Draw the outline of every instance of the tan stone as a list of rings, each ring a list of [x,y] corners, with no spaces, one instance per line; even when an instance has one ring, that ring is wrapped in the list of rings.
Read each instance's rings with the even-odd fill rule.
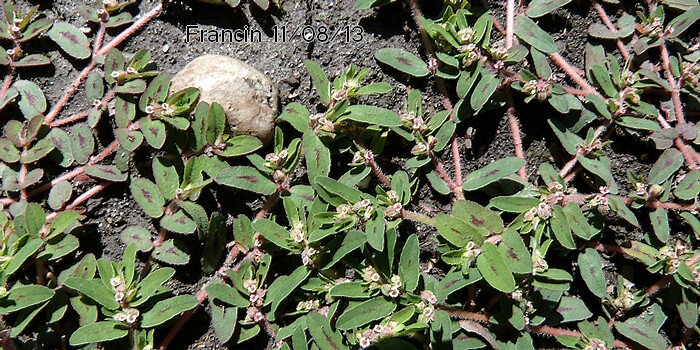
[[[245,134],[257,136],[264,144],[268,144],[273,138],[275,120],[279,112],[279,103],[278,90],[271,79],[253,67],[235,58],[218,55],[204,55],[193,60],[174,76],[171,83],[171,91],[178,91],[187,87],[196,87],[201,91],[200,100],[209,103],[217,102],[222,106],[226,114],[229,126],[236,135]]]

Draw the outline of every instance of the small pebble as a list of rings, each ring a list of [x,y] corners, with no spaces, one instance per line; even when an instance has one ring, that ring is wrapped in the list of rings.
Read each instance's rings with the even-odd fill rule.
[[[165,44],[164,46],[163,44],[162,51],[165,53],[167,53],[169,49],[169,45],[167,44]]]

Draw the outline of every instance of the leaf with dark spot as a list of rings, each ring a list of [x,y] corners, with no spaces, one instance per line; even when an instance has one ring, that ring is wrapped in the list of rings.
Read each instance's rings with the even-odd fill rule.
[[[430,72],[426,63],[417,56],[402,49],[392,48],[384,48],[375,52],[375,58],[380,62],[409,75],[417,77],[422,77],[428,75]]]
[[[48,32],[48,36],[61,47],[61,49],[71,56],[78,59],[85,59],[91,56],[90,42],[83,32],[73,25],[66,22],[56,22]]]

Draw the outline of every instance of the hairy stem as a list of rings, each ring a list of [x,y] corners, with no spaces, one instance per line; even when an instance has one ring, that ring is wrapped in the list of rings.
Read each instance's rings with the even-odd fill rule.
[[[410,211],[403,209],[401,211],[401,217],[408,220],[418,222],[425,224],[429,226],[436,227],[436,224],[435,219],[421,213]]]
[[[507,114],[509,124],[512,138],[514,146],[516,157],[525,160],[525,158],[522,144],[521,133],[519,123],[516,115],[514,103],[512,96],[509,91],[509,103],[506,114]],[[518,174],[523,180],[527,181],[527,175],[525,165],[518,170]]]
[[[595,94],[599,96],[601,95],[584,79],[578,73],[558,52],[550,53],[549,56],[555,64],[561,68],[576,84],[586,92]]]
[[[506,26],[505,43],[506,49],[510,49],[513,44],[514,25],[515,5],[515,0],[507,0],[506,9]]]
[[[594,8],[605,25],[611,32],[616,33],[618,32],[617,28],[613,25],[604,9],[598,2],[599,1],[594,0],[593,3]],[[622,40],[618,38],[616,41],[618,48],[626,61],[630,57],[629,52],[622,42]]]
[[[684,114],[680,98],[680,86],[676,83],[671,70],[670,66],[669,53],[665,43],[662,43],[660,46],[661,57],[662,61],[662,65],[666,78],[672,89],[671,94],[672,101],[674,106],[674,112],[678,123],[685,123]]]
[[[90,198],[96,195],[106,188],[111,182],[103,182],[93,187],[76,198],[73,202],[66,206],[64,210],[70,210],[75,208]],[[51,221],[57,216],[59,212],[54,212],[46,215],[46,221]]]

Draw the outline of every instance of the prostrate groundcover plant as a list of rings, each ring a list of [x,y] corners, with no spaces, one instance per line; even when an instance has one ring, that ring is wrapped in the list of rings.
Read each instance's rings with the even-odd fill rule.
[[[389,83],[365,81],[371,69],[351,65],[334,77],[313,61],[304,62],[321,103],[312,106],[293,101],[282,109],[272,146],[266,147],[255,137],[235,134],[220,104],[200,101],[197,88],[170,91],[170,76],[154,65],[148,49],[127,52],[116,47],[161,13],[162,4],[136,18],[128,10],[136,1],[112,1],[82,5],[80,14],[98,30],[91,39],[74,25],[41,17],[39,9],[3,2],[0,62],[6,69],[0,96],[3,131],[0,146],[2,248],[0,252],[0,342],[5,349],[62,348],[163,349],[174,346],[187,324],[208,314],[218,341],[234,348],[337,349],[524,349],[697,348],[699,339],[700,227],[698,197],[700,187],[698,118],[700,107],[700,43],[697,38],[700,7],[696,0],[591,3],[601,20],[590,25],[584,68],[570,65],[545,27],[563,7],[579,5],[566,0],[506,1],[505,10],[459,0],[445,0],[436,19],[423,17],[417,0],[407,0],[426,50],[420,57],[398,48],[384,47],[374,54],[383,70],[408,82],[402,111],[373,105],[373,99],[392,90]],[[80,226],[91,214],[84,205],[113,183],[124,185],[126,194],[152,222],[150,227],[128,226],[121,234],[123,257],[115,262],[86,252],[91,229]],[[464,175],[460,148],[470,148],[473,130],[464,123],[503,111],[508,118],[515,154]],[[49,104],[39,84],[20,78],[26,70],[52,65],[48,55],[29,43],[50,40],[84,68],[58,101]],[[531,121],[551,130],[568,159],[543,163],[525,158],[517,108],[544,110],[548,116]],[[656,147],[649,171],[616,178],[609,154],[616,139],[652,140]],[[258,193],[264,201],[256,216],[222,211],[236,194]],[[204,281],[196,296],[177,292],[178,269],[188,266]],[[431,114],[424,106],[426,82],[436,83],[444,109]],[[451,209],[435,214],[420,205],[426,186]],[[72,116],[63,112],[67,103],[84,95],[93,107]],[[401,6],[401,1],[359,0],[356,7]],[[427,228],[428,235],[413,233],[415,224]],[[103,43],[107,28],[120,33]],[[254,1],[265,9],[268,1]]]

